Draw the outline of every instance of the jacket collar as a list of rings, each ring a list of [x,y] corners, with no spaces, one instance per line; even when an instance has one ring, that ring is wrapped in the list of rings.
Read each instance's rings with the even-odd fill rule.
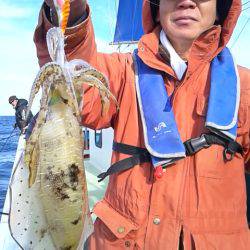
[[[142,59],[144,63],[153,68],[164,72],[177,79],[175,72],[170,65],[169,60],[165,60],[169,58],[169,53],[165,51],[160,44],[159,40],[160,36],[161,27],[157,26],[152,32],[143,36],[140,40],[138,46],[138,56]],[[206,62],[210,62],[224,47],[219,47],[220,36],[221,32],[221,26],[212,26],[209,30],[205,32],[198,38],[194,42],[192,46],[188,63],[188,67],[187,71],[190,76],[202,63]]]
[[[164,49],[168,52],[169,52],[170,62],[170,64],[172,68],[175,72],[178,79],[179,80],[181,80],[183,76],[186,71],[187,67],[187,61],[183,60],[177,53],[170,42],[165,33],[163,30],[161,30],[160,35],[160,41]]]

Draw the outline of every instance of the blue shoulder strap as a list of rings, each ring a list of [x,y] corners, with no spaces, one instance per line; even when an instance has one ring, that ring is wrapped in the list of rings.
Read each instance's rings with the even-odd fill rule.
[[[206,121],[206,125],[210,130],[214,132],[228,137],[235,140],[236,136],[237,128],[237,121],[240,98],[240,83],[237,68],[235,64],[232,56],[228,48],[224,48],[218,56],[214,58],[211,64],[211,80],[209,101],[207,114]]]
[[[174,159],[185,157],[185,148],[180,138],[172,109],[170,97],[168,96],[163,79],[160,73],[146,65],[139,57],[136,50],[134,54],[135,59],[136,83],[137,96],[140,110],[143,127],[145,146],[151,155],[153,164],[155,166],[172,163]]]

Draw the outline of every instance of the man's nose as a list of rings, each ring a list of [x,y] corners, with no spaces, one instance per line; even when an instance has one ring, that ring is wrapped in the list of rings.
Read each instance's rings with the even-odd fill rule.
[[[191,9],[189,8],[194,9],[196,6],[196,1],[192,0],[179,0],[177,6],[178,8],[185,9]]]

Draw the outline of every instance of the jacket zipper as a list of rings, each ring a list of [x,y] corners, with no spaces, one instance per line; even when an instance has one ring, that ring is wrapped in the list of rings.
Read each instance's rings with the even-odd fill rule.
[[[175,86],[174,85],[174,90],[171,96],[171,104],[173,105],[175,98],[176,95],[179,90],[184,84],[190,78],[188,73],[186,71],[186,74],[183,80],[181,81],[176,80],[174,84]],[[179,82],[178,83],[178,84],[175,83]]]
[[[179,81],[177,81],[175,82],[174,83],[174,90],[170,97],[170,102],[172,107],[173,105],[173,101],[177,91],[180,87],[182,85],[178,84],[175,83],[178,82],[179,83]]]
[[[186,167],[184,167],[185,171],[183,171],[182,180],[181,184],[179,197],[177,210],[178,230],[178,239],[177,250],[180,250],[180,242],[182,239],[182,245],[183,243],[183,237],[180,236],[184,233],[183,232],[182,218],[181,209],[183,201],[184,191],[186,179],[186,173],[188,168]],[[181,83],[177,81],[177,82],[181,84],[176,85],[170,99],[172,108],[175,100],[175,98],[179,90],[184,84],[189,78],[188,74],[186,74],[186,75],[182,82]],[[184,165],[188,165],[188,161],[186,158]]]

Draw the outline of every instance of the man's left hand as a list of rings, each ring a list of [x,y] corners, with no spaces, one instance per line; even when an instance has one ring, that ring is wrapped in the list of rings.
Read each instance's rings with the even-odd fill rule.
[[[78,21],[84,19],[84,18],[86,15],[86,0],[71,0],[70,3],[70,13],[67,27],[71,27],[79,23],[78,22]],[[44,1],[46,4],[51,10],[51,16],[50,16],[52,24],[56,26],[58,26],[58,19],[56,11],[53,0],[44,0]]]
[[[28,126],[27,126],[23,128],[22,129],[21,133],[24,134],[25,134],[26,130],[27,130]]]

